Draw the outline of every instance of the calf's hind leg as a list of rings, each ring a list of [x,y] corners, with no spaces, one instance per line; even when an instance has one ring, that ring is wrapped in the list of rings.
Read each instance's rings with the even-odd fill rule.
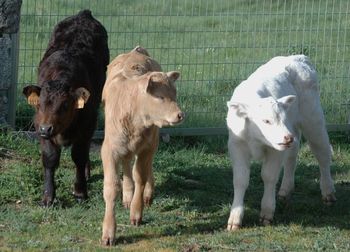
[[[74,195],[78,201],[82,200],[87,199],[88,196],[87,191],[87,185],[86,176],[89,175],[90,171],[89,150],[90,146],[90,142],[82,141],[78,142],[77,142],[72,145],[71,156],[76,166],[76,180],[74,186]]]
[[[148,207],[152,204],[152,200],[154,189],[154,183],[153,168],[151,167],[149,175],[145,186],[143,198],[144,203],[146,207]]]
[[[132,157],[130,156],[126,156],[128,157],[123,158],[122,162],[123,170],[123,187],[122,194],[123,200],[123,206],[126,208],[130,208],[130,205],[133,197],[134,189],[134,184],[132,176],[132,170],[131,161]]]
[[[323,200],[326,204],[331,204],[336,201],[334,184],[332,179],[330,170],[331,160],[331,149],[329,141],[328,136],[324,123],[312,123],[312,129],[309,124],[303,129],[303,133],[308,142],[311,150],[315,156],[319,164],[320,172],[320,187]]]
[[[131,224],[136,225],[141,224],[142,220],[142,214],[144,206],[144,202],[143,197],[146,183],[151,175],[152,167],[153,160],[154,150],[147,149],[137,155],[133,172],[133,176],[135,184],[135,189],[133,197],[130,208],[130,220]]]

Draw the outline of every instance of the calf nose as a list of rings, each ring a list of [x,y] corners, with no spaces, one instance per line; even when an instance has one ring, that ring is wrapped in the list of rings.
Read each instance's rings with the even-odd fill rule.
[[[284,136],[284,143],[287,144],[291,144],[294,140],[293,135],[287,134],[289,135]]]
[[[41,137],[46,138],[47,138],[51,137],[53,130],[53,126],[49,124],[41,124],[39,127],[39,132]]]
[[[178,114],[178,118],[180,122],[181,121],[184,120],[185,116],[185,113],[181,112]]]

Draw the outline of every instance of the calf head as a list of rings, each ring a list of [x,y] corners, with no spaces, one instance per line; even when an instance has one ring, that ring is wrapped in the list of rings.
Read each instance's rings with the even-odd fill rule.
[[[176,99],[176,89],[174,83],[179,77],[181,73],[174,71],[165,73],[161,72],[152,72],[148,73],[145,77],[142,77],[141,83],[143,92],[141,92],[140,103],[142,114],[147,124],[149,125],[151,124],[160,127],[171,125],[175,125],[183,122],[185,115],[180,109],[177,104]]]
[[[78,109],[82,109],[89,98],[90,94],[88,90],[82,87],[75,89],[73,89],[63,81],[57,80],[49,81],[43,83],[42,87],[32,85],[26,86],[23,90],[23,94],[27,97],[28,103],[36,108],[35,123],[37,130],[41,137],[48,139],[56,135],[61,133],[70,126],[75,114]]]
[[[246,120],[246,127],[249,131],[250,136],[255,138],[267,145],[277,150],[281,151],[287,149],[293,144],[294,138],[293,134],[291,133],[292,125],[290,118],[288,118],[288,110],[295,100],[297,96],[291,95],[285,96],[277,100],[272,97],[257,99],[256,102],[247,104],[239,102],[230,101],[228,104],[229,108],[234,110],[237,116]]]

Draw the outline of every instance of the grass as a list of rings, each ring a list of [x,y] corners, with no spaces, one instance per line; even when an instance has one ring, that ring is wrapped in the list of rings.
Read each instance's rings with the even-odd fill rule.
[[[296,175],[296,189],[293,195],[292,204],[287,207],[278,202],[273,226],[263,227],[259,225],[259,208],[263,187],[260,176],[260,164],[253,163],[250,184],[245,199],[244,227],[236,233],[226,233],[225,229],[233,194],[232,183],[232,174],[225,144],[226,139],[190,137],[184,138],[172,138],[169,144],[162,143],[156,156],[154,166],[156,182],[156,191],[153,205],[144,211],[144,224],[138,228],[129,225],[128,211],[122,208],[119,198],[116,213],[118,225],[117,230],[117,245],[114,249],[118,251],[250,251],[349,251],[350,247],[350,162],[349,137],[344,135],[331,137],[334,151],[332,172],[335,182],[337,201],[335,205],[328,207],[322,204],[319,187],[319,174],[317,164],[306,145],[301,148]],[[63,151],[61,162],[56,174],[57,190],[57,199],[53,207],[43,208],[38,205],[41,195],[43,180],[38,143],[12,133],[0,133],[0,251],[20,250],[31,251],[101,251],[105,249],[99,245],[104,207],[102,192],[103,176],[97,143],[91,152],[93,169],[89,183],[89,200],[80,204],[76,203],[71,195],[74,176],[74,171],[68,148]]]
[[[230,97],[236,85],[246,78],[260,65],[274,56],[304,53],[310,56],[318,71],[321,84],[322,102],[328,123],[337,124],[346,123],[350,114],[349,97],[349,73],[348,69],[350,53],[347,43],[350,39],[348,28],[350,24],[349,9],[350,4],[347,0],[329,1],[316,0],[298,1],[278,0],[274,1],[246,0],[220,0],[216,1],[200,0],[179,1],[145,0],[122,1],[118,0],[65,0],[29,0],[23,1],[20,32],[19,73],[17,117],[17,128],[22,129],[28,128],[33,112],[26,107],[21,91],[24,86],[30,83],[36,83],[36,70],[45,49],[54,25],[67,16],[72,15],[85,8],[91,9],[93,13],[104,25],[108,32],[111,58],[140,45],[148,49],[151,55],[158,61],[166,71],[177,70],[181,72],[181,78],[178,82],[179,103],[188,116],[186,122],[180,127],[225,127],[226,102]]]

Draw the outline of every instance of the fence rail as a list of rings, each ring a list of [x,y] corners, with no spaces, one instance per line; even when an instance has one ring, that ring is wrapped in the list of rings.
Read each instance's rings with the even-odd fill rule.
[[[24,85],[36,82],[37,67],[45,49],[52,30],[55,24],[67,16],[75,14],[82,9],[91,9],[94,16],[102,22],[108,31],[111,58],[140,45],[148,49],[153,58],[160,62],[165,71],[177,70],[181,72],[181,79],[178,83],[178,99],[181,107],[187,114],[186,122],[176,129],[165,129],[166,132],[182,134],[211,134],[213,128],[225,133],[226,102],[230,97],[236,85],[246,78],[260,65],[276,55],[285,55],[302,53],[308,55],[318,70],[321,88],[321,100],[330,129],[349,130],[348,123],[350,112],[350,106],[343,106],[350,103],[350,20],[348,0],[173,0],[138,0],[130,1],[112,0],[25,0],[22,7],[20,34],[19,73],[17,113],[17,129],[30,129],[33,111],[25,102],[20,91]],[[103,114],[99,120],[99,130],[103,130]]]

